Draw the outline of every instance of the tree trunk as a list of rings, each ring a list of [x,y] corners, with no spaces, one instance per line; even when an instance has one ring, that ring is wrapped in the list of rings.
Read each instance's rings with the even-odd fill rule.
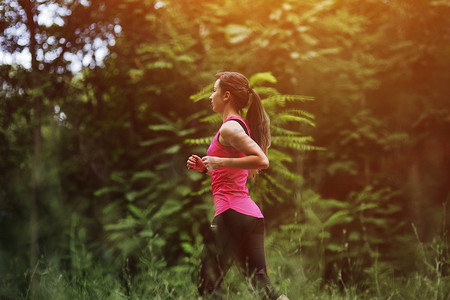
[[[32,123],[33,131],[33,137],[34,153],[32,169],[32,179],[33,195],[31,200],[30,223],[30,270],[32,271],[31,286],[32,295],[38,282],[35,272],[38,262],[38,237],[39,233],[38,226],[38,207],[41,200],[42,165],[42,144],[41,121],[42,100],[36,96],[33,100],[34,119]]]
[[[30,206],[30,271],[31,271],[30,286],[31,298],[35,292],[38,283],[38,279],[35,275],[38,265],[38,208],[41,196],[42,168],[42,138],[41,125],[42,99],[34,93],[32,93],[33,112],[31,120],[33,142],[32,179],[32,196]],[[29,51],[31,56],[30,85],[31,90],[38,88],[38,75],[37,47],[36,34],[38,29],[36,24],[37,12],[36,2],[29,0],[23,0],[19,2],[25,12],[27,19],[26,23],[29,34]]]

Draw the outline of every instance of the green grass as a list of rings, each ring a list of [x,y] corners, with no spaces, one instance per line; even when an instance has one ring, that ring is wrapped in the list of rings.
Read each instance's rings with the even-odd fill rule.
[[[123,299],[199,299],[195,283],[197,257],[186,258],[182,264],[170,267],[165,266],[164,261],[151,259],[142,255],[137,269],[133,277],[126,263],[121,266],[114,266],[92,260],[89,266],[81,268],[81,265],[63,268],[60,259],[56,257],[41,258],[34,274],[38,280],[36,286],[32,287],[30,279],[33,273],[29,271],[25,274],[8,274],[1,279],[0,299],[53,299],[57,300],[94,299],[116,300]],[[440,245],[436,242],[424,245],[418,241],[417,261],[410,262],[416,266],[414,272],[397,275],[391,271],[378,274],[375,265],[371,267],[372,272],[363,285],[344,286],[335,284],[325,284],[313,269],[308,269],[302,255],[288,255],[276,249],[267,249],[268,272],[273,284],[292,299],[324,300],[377,299],[425,299],[448,300],[450,293],[450,275],[445,273],[444,265],[448,264],[448,257],[441,251],[449,245]],[[249,291],[245,278],[233,267],[227,275],[223,286],[228,299],[255,299],[254,295]],[[73,261],[81,261],[77,258]]]

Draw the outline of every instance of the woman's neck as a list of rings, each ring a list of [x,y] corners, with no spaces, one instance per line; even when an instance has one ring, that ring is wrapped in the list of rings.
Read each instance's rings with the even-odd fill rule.
[[[229,117],[234,116],[240,117],[239,113],[235,110],[231,108],[226,109],[221,113],[223,122],[229,118]]]

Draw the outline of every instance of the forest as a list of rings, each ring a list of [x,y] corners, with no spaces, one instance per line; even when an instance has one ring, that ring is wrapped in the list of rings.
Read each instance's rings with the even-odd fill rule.
[[[0,255],[0,299],[199,299],[196,283],[204,237],[214,213],[209,176],[186,170],[186,159],[192,154],[204,156],[212,137],[221,125],[221,118],[211,110],[209,99],[216,72],[239,71],[250,79],[250,86],[257,90],[271,119],[272,144],[268,152],[271,165],[248,184],[251,195],[265,216],[265,246],[268,274],[275,286],[291,299],[450,299],[450,96],[450,0],[258,0],[1,0],[0,5]],[[256,299],[244,277],[233,267],[225,279],[226,299]]]

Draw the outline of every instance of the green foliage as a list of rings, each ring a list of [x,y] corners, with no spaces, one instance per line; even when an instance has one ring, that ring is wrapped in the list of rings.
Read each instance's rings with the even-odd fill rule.
[[[137,164],[137,168],[131,173],[120,172],[111,174],[111,185],[97,191],[96,195],[109,202],[103,208],[103,223],[108,237],[108,241],[116,257],[137,259],[142,253],[146,253],[159,262],[158,269],[166,267],[168,261],[174,264],[180,257],[190,254],[193,250],[191,244],[196,240],[195,236],[199,234],[199,223],[192,223],[192,218],[205,216],[207,210],[201,197],[191,195],[191,180],[198,180],[200,174],[188,173],[185,167],[185,155],[191,150],[181,142],[186,138],[195,133],[195,129],[189,128],[188,124],[203,113],[194,115],[183,120],[170,118],[155,113],[154,118],[160,122],[148,126],[154,137],[150,140],[140,142],[146,154]],[[160,151],[153,151],[156,147]]]
[[[443,234],[437,240],[425,245],[421,242],[416,245],[408,232],[408,224],[398,221],[402,206],[394,204],[400,192],[392,192],[386,189],[377,189],[367,186],[363,191],[351,195],[344,202],[333,199],[324,199],[313,191],[306,191],[296,198],[297,209],[287,214],[290,220],[267,240],[267,248],[274,253],[286,253],[288,262],[299,260],[298,265],[283,265],[279,258],[276,265],[284,267],[282,273],[289,278],[320,278],[321,286],[338,286],[347,293],[359,294],[363,299],[374,297],[381,299],[392,297],[420,299],[421,297],[443,299],[448,292],[448,275],[449,257],[447,237],[448,229],[443,229]],[[417,262],[423,269],[420,274],[430,273],[422,282],[423,277],[404,277],[399,275],[414,267],[412,261]],[[442,220],[442,226],[446,227],[445,212]],[[398,288],[406,283],[407,289]]]

